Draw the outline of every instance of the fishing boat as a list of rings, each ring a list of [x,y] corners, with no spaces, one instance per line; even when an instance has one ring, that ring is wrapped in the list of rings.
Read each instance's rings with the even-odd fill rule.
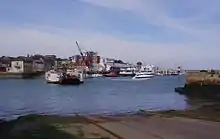
[[[133,78],[131,79],[149,79],[154,77],[154,74],[151,72],[137,72]]]
[[[45,73],[45,78],[47,83],[59,84],[63,85],[68,84],[76,85],[80,84],[84,82],[84,77],[82,72],[78,71],[77,73],[68,72],[64,72],[53,70],[51,70]]]

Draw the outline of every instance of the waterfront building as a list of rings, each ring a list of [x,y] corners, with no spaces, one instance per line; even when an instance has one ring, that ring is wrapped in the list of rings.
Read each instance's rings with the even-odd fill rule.
[[[33,65],[33,61],[31,60],[14,60],[16,61],[11,61],[11,66],[7,68],[6,72],[15,73],[29,73],[34,72]]]

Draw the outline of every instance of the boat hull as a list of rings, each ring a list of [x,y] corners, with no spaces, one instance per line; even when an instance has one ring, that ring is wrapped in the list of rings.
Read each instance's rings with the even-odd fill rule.
[[[107,74],[102,75],[105,77],[118,77],[118,73],[117,75],[115,72],[111,72]]]
[[[135,75],[135,73],[131,74],[121,74],[120,72],[119,76],[124,77],[134,77]]]
[[[153,78],[153,75],[149,76],[134,76],[133,79],[149,79]]]
[[[106,77],[119,77],[116,75],[111,75],[110,75],[107,74],[102,76]]]
[[[62,78],[64,79],[60,79],[59,84],[62,85],[78,85],[82,83],[84,82],[82,82],[77,78]]]
[[[83,81],[81,81],[78,79],[64,78],[62,80],[62,78],[58,81],[51,81],[47,80],[47,83],[52,84],[66,85],[78,85],[83,83]]]

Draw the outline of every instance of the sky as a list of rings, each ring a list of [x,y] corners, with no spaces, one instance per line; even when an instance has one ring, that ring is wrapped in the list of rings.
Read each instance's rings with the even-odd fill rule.
[[[220,0],[0,0],[0,55],[14,56],[18,55],[37,54],[55,54],[61,57],[68,57],[72,55],[79,54],[75,42],[77,39],[83,51],[91,50],[97,52],[104,57],[117,58],[129,62],[133,62],[142,61],[148,64],[153,64],[164,67],[175,67],[180,64],[184,69],[220,68],[219,44],[220,44]]]

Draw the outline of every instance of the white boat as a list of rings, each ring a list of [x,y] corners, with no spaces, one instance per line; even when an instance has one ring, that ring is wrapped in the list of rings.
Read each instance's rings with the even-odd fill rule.
[[[81,84],[82,83],[84,82],[84,78],[85,76],[83,71],[82,70],[78,70],[77,72],[76,70],[76,75],[79,79]]]
[[[120,71],[119,74],[121,76],[134,76],[136,74],[132,71]]]
[[[163,76],[165,75],[159,72],[154,74],[157,76]]]
[[[103,75],[101,74],[92,74],[91,76],[94,78],[103,77]]]
[[[85,76],[83,70],[79,70],[75,69],[74,70],[68,69],[66,73],[71,76],[75,76],[79,78],[80,82],[83,83],[84,81]]]
[[[136,75],[131,79],[149,79],[155,76],[154,75],[152,72],[137,72]]]
[[[86,78],[94,78],[103,77],[103,75],[101,74],[86,74]]]
[[[119,73],[119,76],[132,76],[133,77],[135,75],[134,70],[135,72],[135,68],[124,68],[126,69],[121,69]]]
[[[45,79],[47,83],[59,83],[59,82],[61,78],[61,74],[58,72],[54,70],[51,70],[45,73]]]

